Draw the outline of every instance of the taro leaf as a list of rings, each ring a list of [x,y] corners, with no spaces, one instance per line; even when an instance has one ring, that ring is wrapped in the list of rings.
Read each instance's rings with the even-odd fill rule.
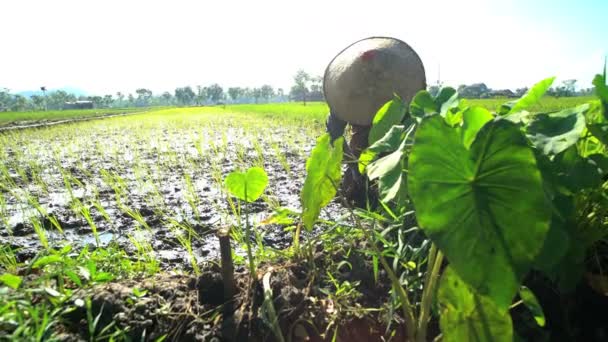
[[[535,261],[535,268],[548,274],[552,272],[553,268],[561,261],[567,252],[570,244],[569,234],[565,230],[564,223],[561,218],[554,215],[548,232],[543,244],[541,251]]]
[[[371,145],[384,137],[386,133],[390,130],[392,126],[400,123],[405,115],[407,107],[403,101],[399,97],[395,95],[392,100],[391,100],[382,106],[375,115],[371,127],[368,138],[368,144]]]
[[[587,246],[582,239],[580,232],[577,228],[577,224],[573,221],[575,213],[574,203],[572,197],[557,193],[553,201],[554,213],[552,222],[541,252],[535,261],[535,268],[541,271],[552,280],[557,283],[560,289],[564,291],[572,291],[580,281],[584,268],[584,263]]]
[[[443,336],[443,341],[447,342],[454,341],[458,342],[463,341],[513,341],[513,331],[511,318],[507,309],[498,307],[491,299],[478,294],[457,275],[452,268],[448,267],[442,275],[438,291],[438,301],[441,308],[440,315],[440,326]]]
[[[385,203],[391,201],[399,195],[402,195],[405,190],[405,179],[403,161],[405,146],[407,139],[403,139],[398,149],[390,154],[370,164],[367,168],[367,173],[370,180],[379,179],[379,183],[378,185],[380,196],[380,200]]]
[[[554,158],[556,174],[556,181],[558,185],[566,188],[571,193],[576,193],[583,189],[588,189],[598,187],[602,181],[602,170],[593,159],[581,157],[578,153],[576,146],[572,146]]]
[[[569,236],[570,244],[563,258],[555,266],[552,270],[548,272],[544,271],[550,278],[557,282],[559,289],[564,292],[569,292],[574,290],[579,283],[583,275],[585,268],[585,258],[587,251],[587,246],[584,242],[580,240],[575,231],[570,231]],[[577,226],[573,225],[574,229]]]
[[[457,92],[453,88],[445,87],[440,90],[436,97],[433,97],[428,91],[424,90],[420,91],[415,95],[410,104],[410,112],[412,116],[421,119],[428,114],[440,113],[441,115],[445,117],[449,110],[458,106],[459,101]]]
[[[587,129],[591,132],[591,134],[595,137],[602,143],[606,145],[608,145],[608,123],[596,123],[598,124],[593,124],[587,125]]]
[[[410,114],[414,117],[421,119],[427,114],[435,113],[438,111],[434,99],[430,93],[425,90],[421,90],[415,95],[410,104]]]
[[[247,172],[243,172],[235,171],[230,173],[225,179],[225,186],[231,194],[241,200],[248,202],[254,202],[261,196],[268,183],[268,177],[264,169],[257,167],[252,167],[247,170]]]
[[[416,134],[414,147],[409,157],[408,187],[420,226],[444,253],[459,276],[481,294],[488,296],[501,307],[507,307],[518,289],[521,279],[527,272],[540,250],[549,226],[551,214],[543,189],[542,180],[533,153],[516,125],[506,120],[489,121],[478,133],[469,150],[464,147],[459,129],[449,127],[439,115],[424,119]]]
[[[555,79],[555,77],[551,77],[541,81],[536,84],[530,89],[519,99],[515,101],[508,102],[502,105],[499,110],[499,115],[507,115],[515,113],[524,110],[537,103],[550,87]]]
[[[455,89],[450,87],[441,88],[434,100],[435,104],[440,107],[440,113],[443,112],[452,106],[453,106],[454,102],[457,98],[457,93]]]
[[[359,171],[363,174],[367,165],[373,161],[378,154],[387,152],[391,152],[397,149],[401,143],[403,137],[403,133],[405,133],[405,127],[400,125],[396,125],[391,127],[389,131],[380,139],[378,140],[362,152],[360,156],[358,165]]]
[[[475,138],[478,132],[486,123],[494,118],[492,114],[486,109],[482,107],[477,106],[473,106],[466,109],[463,113],[463,117],[464,121],[462,129],[462,139],[465,147],[469,149],[471,144]]]
[[[525,286],[521,286],[519,292],[520,297],[524,305],[529,309],[538,325],[541,327],[545,327],[545,316],[542,308],[535,295],[530,289]]]
[[[522,124],[527,125],[530,120],[531,114],[531,113],[525,110],[524,110],[517,113],[508,115],[504,117],[505,119],[517,124]]]
[[[447,118],[448,114],[451,113],[452,109],[458,109],[459,101],[458,94],[456,90],[450,87],[446,87],[441,89],[435,100],[436,105],[439,107],[439,111],[440,115]]]
[[[8,273],[3,273],[5,274],[0,275],[0,282],[13,289],[17,289],[21,284],[23,279],[19,276]]]
[[[599,74],[595,76],[592,83],[595,87],[595,94],[599,97],[602,108],[602,112],[605,119],[608,119],[608,86],[606,83],[606,65],[605,63],[603,74]]]
[[[463,121],[463,110],[458,110],[458,108],[457,107],[452,110],[449,110],[446,112],[445,119],[446,122],[449,126],[454,127],[460,126]]]
[[[302,214],[302,220],[305,227],[309,230],[311,230],[320,213],[320,210],[330,202],[334,197],[339,186],[341,178],[341,164],[343,153],[343,137],[337,138],[332,147],[329,134],[325,134],[319,138],[306,163],[306,167],[307,175],[301,192]]]
[[[545,114],[537,114],[526,128],[526,134],[534,146],[547,155],[558,154],[576,143],[579,139],[585,127],[585,118],[583,114],[589,107],[588,103],[572,108],[568,108],[555,113]]]

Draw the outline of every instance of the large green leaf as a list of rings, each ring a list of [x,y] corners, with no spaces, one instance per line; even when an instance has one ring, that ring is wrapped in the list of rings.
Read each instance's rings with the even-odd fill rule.
[[[567,189],[567,194],[573,194],[585,189],[592,189],[601,185],[602,181],[602,167],[598,165],[594,159],[581,157],[577,150],[576,146],[572,146],[567,149],[555,157],[553,161],[555,173],[555,181],[561,189]]]
[[[536,84],[523,95],[520,99],[503,104],[499,110],[499,115],[507,115],[519,112],[528,108],[533,105],[537,103],[540,99],[552,85],[556,77],[551,77],[541,81]]]
[[[535,266],[534,268],[545,272],[546,273],[551,273],[556,265],[560,262],[567,253],[570,243],[570,238],[564,227],[564,222],[556,215],[554,215],[548,232],[540,252],[535,261]]]
[[[437,107],[434,100],[433,96],[429,92],[425,90],[421,90],[415,95],[410,104],[410,114],[415,117],[419,118],[423,118],[426,114],[432,114],[437,112]]]
[[[391,127],[389,131],[380,139],[363,151],[360,156],[358,166],[360,173],[364,173],[366,167],[375,159],[378,154],[382,153],[395,151],[400,145],[406,132],[405,126],[400,125],[396,125]]]
[[[489,296],[502,307],[508,306],[518,289],[520,282],[540,250],[549,227],[551,213],[543,189],[541,177],[532,151],[516,125],[506,120],[489,121],[478,133],[468,151],[463,144],[460,129],[449,127],[439,115],[424,119],[416,134],[414,146],[409,158],[408,186],[419,224],[445,254],[456,272],[480,294]]]
[[[268,177],[264,169],[257,167],[252,167],[247,170],[247,172],[243,172],[235,171],[230,173],[225,180],[225,186],[232,195],[242,200],[249,202],[254,202],[261,196],[268,183]]]
[[[440,315],[440,325],[443,336],[443,341],[448,342],[453,341],[457,342],[466,341],[471,342],[492,341],[513,341],[513,331],[511,318],[507,309],[501,308],[488,298],[478,294],[455,273],[452,268],[448,267],[442,276],[438,291],[438,301],[441,308]]]
[[[476,106],[467,108],[463,113],[462,139],[465,146],[468,149],[472,143],[476,136],[478,132],[486,123],[494,118],[492,114],[486,109],[482,107]]]
[[[585,269],[585,261],[588,245],[583,241],[579,231],[578,232],[576,223],[570,222],[564,231],[567,235],[568,243],[561,258],[554,262],[552,267],[541,269],[545,275],[546,275],[556,283],[561,291],[568,292],[574,290],[580,281]],[[560,247],[555,244],[554,248]]]
[[[339,186],[341,178],[341,164],[343,152],[343,138],[341,137],[336,140],[332,147],[329,134],[325,134],[319,138],[306,163],[306,167],[307,175],[301,192],[302,214],[302,220],[306,229],[311,230],[320,213],[320,210],[330,202],[334,197]]]
[[[439,111],[440,115],[447,118],[449,113],[457,110],[460,102],[457,91],[450,87],[446,87],[441,89],[435,99],[435,104],[439,107]]]
[[[588,110],[589,106],[587,103],[573,108],[568,108],[555,113],[547,114],[540,114],[536,115],[526,128],[526,134],[534,146],[545,154],[549,155],[558,154],[576,143],[579,139],[585,127],[585,121],[584,112]]]
[[[453,88],[445,87],[440,90],[438,94],[434,97],[427,91],[425,90],[420,91],[415,95],[410,104],[410,114],[416,118],[421,119],[427,115],[438,113],[445,117],[449,110],[458,106],[459,101],[457,92]]]
[[[378,185],[381,201],[386,202],[390,201],[397,197],[401,192],[405,191],[405,180],[403,160],[405,152],[405,146],[407,139],[403,139],[398,149],[390,154],[370,164],[367,168],[367,173],[370,180],[379,179],[379,185]]]
[[[392,126],[400,123],[404,117],[407,109],[406,105],[399,97],[395,95],[392,100],[391,100],[381,107],[375,115],[371,127],[368,138],[368,144],[372,145],[377,141],[384,137],[386,133],[390,130]]]

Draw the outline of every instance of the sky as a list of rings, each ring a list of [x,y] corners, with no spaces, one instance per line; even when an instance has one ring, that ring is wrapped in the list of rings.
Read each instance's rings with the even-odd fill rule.
[[[377,0],[239,1],[217,0],[213,1],[59,0],[0,0],[0,88],[8,88],[13,92],[38,89],[41,85],[50,88],[73,87],[98,95],[133,92],[138,88],[149,88],[156,94],[183,86],[210,85],[254,87],[266,84],[288,91],[299,68],[313,75],[322,75],[326,66],[337,53],[353,42],[369,36],[391,36],[404,40],[417,51],[424,64],[428,83],[433,85],[438,81],[451,86],[483,82],[493,89],[516,88],[530,85],[549,76],[557,76],[559,80],[578,79],[578,87],[589,88],[592,77],[601,71],[608,48],[608,0],[514,0],[490,1],[470,0],[448,1]]]

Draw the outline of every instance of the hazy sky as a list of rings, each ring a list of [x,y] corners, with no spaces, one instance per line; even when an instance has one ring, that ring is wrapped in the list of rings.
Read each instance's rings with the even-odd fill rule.
[[[358,39],[376,35],[394,36],[407,42],[419,53],[425,65],[429,85],[437,81],[439,66],[442,82],[455,86],[463,83],[484,82],[492,88],[514,88],[531,84],[546,77],[555,75],[562,79],[579,79],[579,86],[588,87],[594,74],[600,71],[608,49],[608,0],[424,1],[385,1],[379,0],[357,1],[310,0],[306,1],[130,1],[0,0],[0,86],[16,91],[35,89],[42,85],[52,88],[73,87],[101,95],[118,91],[131,92],[140,87],[152,89],[156,93],[186,85],[206,85],[216,82],[224,86],[258,86],[266,83],[288,90],[297,69],[301,68],[319,76],[333,56],[343,48]]]

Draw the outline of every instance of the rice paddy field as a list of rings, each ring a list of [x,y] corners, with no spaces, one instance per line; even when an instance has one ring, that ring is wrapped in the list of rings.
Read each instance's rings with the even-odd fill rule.
[[[17,126],[25,126],[39,124],[64,122],[65,121],[87,119],[108,116],[123,115],[129,113],[142,112],[147,110],[144,108],[106,108],[102,109],[68,110],[34,111],[28,112],[0,112],[0,129],[11,128]]]
[[[374,272],[374,264],[361,240],[363,226],[354,222],[374,220],[373,213],[354,218],[337,198],[322,211],[320,222],[312,232],[303,232],[304,239],[312,243],[320,271],[310,279],[292,246],[297,225],[293,218],[300,209],[300,194],[306,173],[306,160],[323,129],[328,109],[324,103],[296,103],[153,109],[131,115],[0,132],[0,269],[5,287],[0,287],[0,340],[150,340],[212,340],[230,335],[233,339],[268,340],[280,329],[294,341],[314,340],[315,335],[330,339],[375,340],[390,330],[399,337],[390,287],[384,272]],[[260,278],[271,268],[274,275],[270,285],[276,297],[273,310],[266,308],[263,287],[246,282],[244,204],[228,194],[223,181],[230,172],[256,166],[264,169],[270,179],[262,197],[246,208],[254,233],[251,241]],[[237,286],[243,295],[229,305],[222,301],[222,282],[218,279],[220,254],[217,231],[230,227]],[[0,113],[0,126],[88,116],[93,112],[69,111],[38,116],[34,113]],[[542,100],[535,111],[553,111],[590,100],[585,98],[549,99]],[[403,280],[415,285],[421,278],[415,257],[420,250],[413,248],[403,252],[412,254]],[[469,100],[493,109],[505,100]]]

